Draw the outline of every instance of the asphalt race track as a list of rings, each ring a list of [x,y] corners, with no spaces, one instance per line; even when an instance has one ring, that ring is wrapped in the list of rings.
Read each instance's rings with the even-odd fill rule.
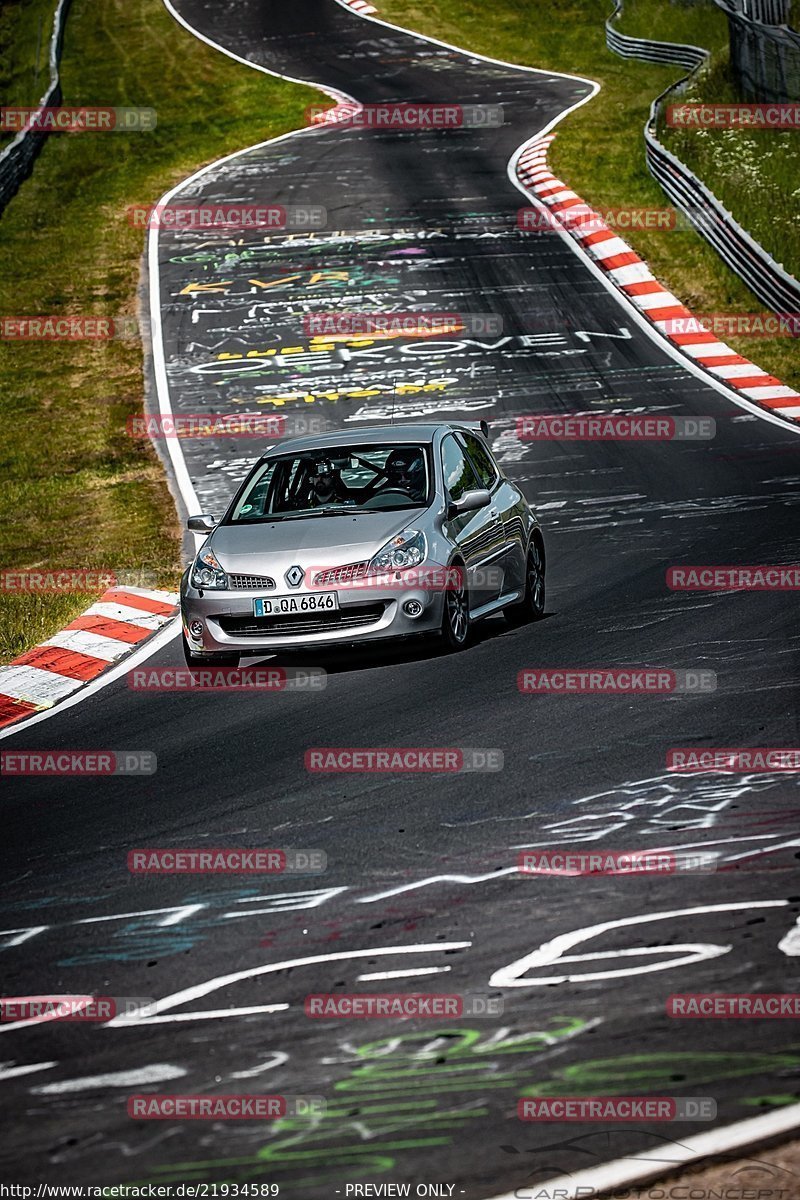
[[[796,746],[797,614],[792,592],[670,592],[664,577],[670,564],[788,564],[796,558],[800,466],[797,431],[738,406],[662,352],[557,235],[518,230],[517,210],[528,203],[506,174],[515,149],[592,91],[589,82],[491,64],[361,18],[331,0],[179,0],[179,15],[200,34],[258,65],[368,101],[502,104],[503,126],[409,133],[321,127],[235,155],[179,189],[178,200],[325,206],[328,224],[311,232],[160,232],[158,273],[168,394],[174,413],[275,413],[332,428],[388,419],[486,418],[497,457],[539,510],[548,549],[548,619],[519,631],[491,618],[465,653],[446,657],[423,647],[294,659],[329,671],[321,692],[154,693],[131,690],[123,677],[79,704],[6,738],[4,748],[153,750],[159,767],[152,777],[4,780],[3,870],[17,898],[2,905],[4,994],[84,993],[160,999],[158,1018],[123,1024],[0,1025],[6,1118],[0,1177],[25,1183],[276,1182],[286,1196],[335,1197],[350,1183],[453,1184],[453,1196],[536,1195],[536,1182],[652,1147],[709,1129],[709,1122],[615,1125],[521,1123],[515,1113],[519,1096],[642,1095],[714,1098],[722,1126],[796,1098],[800,1044],[789,1020],[678,1020],[665,1015],[671,992],[792,992],[799,944],[797,777],[778,773],[690,775],[666,770],[670,747]],[[129,875],[128,850],[149,847],[284,846],[325,851],[327,871],[293,877]],[[520,442],[518,414],[582,411],[714,417],[717,437],[695,442]],[[716,692],[644,696],[519,694],[516,675],[527,666],[647,666],[717,672]],[[358,339],[345,348],[306,333],[304,315],[351,308],[500,315],[499,337]],[[143,1092],[288,1094],[325,1099],[325,1116],[265,1122],[132,1121],[126,1098]],[[504,1014],[445,1020],[312,1020],[303,1014],[307,993],[425,990],[502,998]],[[303,755],[311,747],[478,747],[503,751],[503,770],[470,774],[309,774]],[[515,870],[520,848],[705,848],[716,869],[667,875],[525,876]],[[250,437],[181,442],[199,511],[218,512],[261,445]],[[177,636],[146,665],[183,665]]]

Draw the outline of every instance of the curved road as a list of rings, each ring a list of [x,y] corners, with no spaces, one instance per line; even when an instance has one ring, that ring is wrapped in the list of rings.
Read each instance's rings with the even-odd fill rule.
[[[76,706],[8,737],[5,748],[151,749],[159,759],[153,777],[3,781],[3,993],[18,995],[71,992],[161,999],[155,1022],[0,1026],[7,1134],[0,1148],[2,1179],[67,1183],[230,1181],[280,1184],[282,1193],[312,1198],[344,1195],[345,1183],[441,1183],[474,1200],[510,1190],[532,1197],[537,1181],[650,1148],[709,1128],[708,1122],[625,1126],[522,1124],[515,1116],[520,1095],[642,1095],[715,1098],[720,1126],[787,1102],[796,1087],[800,1047],[788,1021],[678,1021],[665,1015],[670,992],[791,991],[797,936],[797,785],[792,775],[670,775],[664,764],[670,746],[795,746],[796,612],[790,592],[713,595],[667,590],[669,564],[790,563],[795,556],[800,468],[796,433],[740,407],[689,373],[652,342],[559,237],[518,231],[515,213],[526,201],[506,175],[514,149],[592,91],[589,82],[491,64],[358,17],[331,0],[178,0],[179,16],[202,35],[255,64],[371,102],[384,100],[503,104],[504,126],[416,134],[318,128],[233,156],[179,189],[177,199],[324,205],[329,223],[312,235],[160,233],[158,264],[165,372],[161,393],[177,412],[281,412],[332,428],[382,418],[486,417],[497,456],[539,509],[548,545],[549,619],[522,631],[490,620],[469,652],[446,658],[420,649],[301,660],[329,670],[324,692],[145,694],[118,680]],[[352,343],[349,360],[303,330],[306,313],[349,308],[499,314],[501,337]],[[129,876],[125,856],[135,846],[270,846],[324,850],[327,872],[278,878]],[[517,413],[640,412],[716,418],[713,441],[678,443],[520,443],[514,434]],[[717,672],[715,693],[637,697],[520,695],[516,680],[522,667],[648,665]],[[309,746],[475,746],[503,750],[503,771],[468,775],[309,775],[302,764]],[[422,989],[502,998],[505,1013],[453,1021],[311,1021],[302,1014],[308,992]],[[131,1093],[283,1092],[326,1099],[325,1117],[277,1122],[133,1122],[125,1113]],[[665,876],[523,877],[514,870],[520,847],[704,847],[717,870]],[[218,510],[255,455],[253,440],[181,443],[199,508]],[[148,660],[159,667],[181,660],[177,639]],[[535,959],[537,947],[573,932]]]

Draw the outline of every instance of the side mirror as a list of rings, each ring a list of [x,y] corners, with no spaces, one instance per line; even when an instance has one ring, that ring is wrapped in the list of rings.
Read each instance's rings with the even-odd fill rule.
[[[211,533],[218,523],[217,518],[209,514],[201,514],[188,517],[187,526],[188,530],[198,533]]]
[[[449,501],[447,509],[447,518],[451,519],[455,516],[475,511],[489,505],[491,501],[491,496],[489,491],[485,489],[468,490],[458,501]]]

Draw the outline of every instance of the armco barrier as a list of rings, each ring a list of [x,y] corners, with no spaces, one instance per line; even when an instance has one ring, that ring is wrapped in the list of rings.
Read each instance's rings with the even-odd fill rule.
[[[35,130],[21,130],[0,153],[0,214],[16,192],[23,181],[31,172],[34,160],[48,134]],[[63,42],[64,24],[70,0],[59,0],[55,13],[49,51],[49,66],[50,80],[48,88],[38,104],[40,108],[60,105],[62,94],[59,76],[59,65]]]
[[[652,103],[644,131],[646,157],[649,170],[674,205],[683,212],[697,231],[766,306],[779,313],[800,312],[800,283],[769,255],[767,251],[744,230],[709,189],[693,174],[689,168],[660,142],[657,135],[658,121],[662,105],[667,97],[675,97],[685,88],[689,75],[668,88]],[[622,10],[622,0],[615,0],[615,11],[606,21],[606,41],[608,48],[622,57],[666,64],[686,66],[692,73],[706,61],[709,52],[699,47],[653,41],[621,35],[612,25]]]

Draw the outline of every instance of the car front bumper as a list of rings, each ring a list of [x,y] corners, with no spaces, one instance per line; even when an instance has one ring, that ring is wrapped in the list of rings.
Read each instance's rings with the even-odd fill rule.
[[[330,614],[305,614],[288,617],[255,618],[252,603],[257,598],[268,598],[275,593],[262,591],[224,591],[204,590],[202,594],[189,584],[187,571],[181,585],[181,612],[184,635],[193,653],[254,655],[295,648],[322,647],[409,637],[439,631],[442,623],[444,592],[418,587],[388,587],[328,588],[338,593],[339,609]],[[408,615],[403,606],[414,600],[422,607],[419,616]],[[295,593],[298,597],[319,593],[302,588]]]

